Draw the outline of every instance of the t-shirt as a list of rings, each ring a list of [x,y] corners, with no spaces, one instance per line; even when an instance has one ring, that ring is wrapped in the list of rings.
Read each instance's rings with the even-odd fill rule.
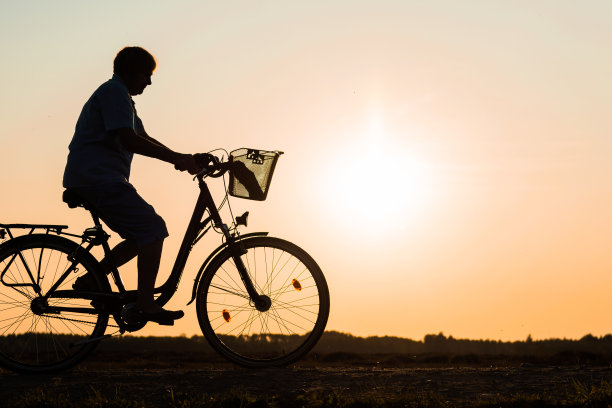
[[[130,170],[133,153],[124,148],[116,136],[110,132],[122,128],[131,128],[138,134],[144,134],[144,128],[141,120],[137,115],[133,101],[129,94],[127,86],[119,76],[115,75],[98,88],[84,105],[77,122],[74,135],[70,144],[68,157],[63,179],[63,186],[67,188],[74,187],[84,187],[117,182],[125,183],[129,181]]]

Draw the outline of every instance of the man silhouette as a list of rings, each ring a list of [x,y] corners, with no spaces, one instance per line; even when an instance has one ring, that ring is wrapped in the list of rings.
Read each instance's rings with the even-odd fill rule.
[[[155,57],[141,47],[125,47],[114,58],[113,77],[98,88],[85,104],[78,119],[71,143],[63,179],[63,186],[92,206],[102,220],[125,240],[112,249],[112,257],[116,265],[120,266],[137,256],[138,280],[138,295],[134,309],[135,317],[141,321],[154,321],[160,324],[172,324],[174,320],[182,317],[184,312],[165,310],[154,302],[154,286],[159,267],[164,239],[168,236],[165,222],[141,196],[129,182],[131,163],[134,152],[173,164],[176,169],[194,174],[200,171],[192,155],[177,153],[148,135],[137,113],[131,96],[142,94],[145,88],[151,84],[151,76],[156,67]],[[73,287],[77,290],[86,290],[93,286],[92,276],[84,275],[75,281]],[[103,269],[107,274],[112,267],[111,261],[105,258],[100,262]]]

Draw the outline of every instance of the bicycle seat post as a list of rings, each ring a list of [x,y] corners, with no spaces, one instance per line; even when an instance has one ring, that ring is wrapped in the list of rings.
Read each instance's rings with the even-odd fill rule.
[[[108,243],[109,235],[104,231],[98,216],[92,209],[88,209],[94,222],[94,227],[85,231],[86,235],[88,230],[92,230],[95,242],[93,243],[102,245],[103,251],[108,264],[112,265],[110,272],[120,292],[124,292],[125,288],[120,275],[119,274],[112,252]],[[105,269],[104,273],[108,273]]]
[[[66,189],[63,194],[63,200],[71,208],[82,207],[86,210],[89,211],[94,223],[94,227],[85,230],[82,237],[84,241],[88,242],[92,245],[102,245],[105,258],[107,262],[111,264],[111,268],[110,272],[114,280],[116,285],[120,292],[125,292],[125,288],[120,276],[109,245],[108,243],[109,235],[104,231],[98,215],[92,205],[75,191],[70,189]],[[107,273],[107,271],[102,272]]]

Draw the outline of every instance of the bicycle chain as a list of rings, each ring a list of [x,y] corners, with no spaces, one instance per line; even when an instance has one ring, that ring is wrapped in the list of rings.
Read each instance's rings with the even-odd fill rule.
[[[82,323],[94,326],[96,323],[69,318],[65,317],[61,317],[52,315],[44,315],[43,313],[42,317],[51,317],[56,318],[62,320],[70,321],[80,323]],[[111,324],[107,324],[107,327],[114,327],[119,328],[119,326],[117,325]]]

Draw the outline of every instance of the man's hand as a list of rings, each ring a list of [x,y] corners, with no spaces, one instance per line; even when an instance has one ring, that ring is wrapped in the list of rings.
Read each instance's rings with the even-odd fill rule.
[[[182,171],[187,171],[191,174],[197,174],[201,169],[196,162],[192,154],[177,154],[176,158],[173,163],[176,169]]]

